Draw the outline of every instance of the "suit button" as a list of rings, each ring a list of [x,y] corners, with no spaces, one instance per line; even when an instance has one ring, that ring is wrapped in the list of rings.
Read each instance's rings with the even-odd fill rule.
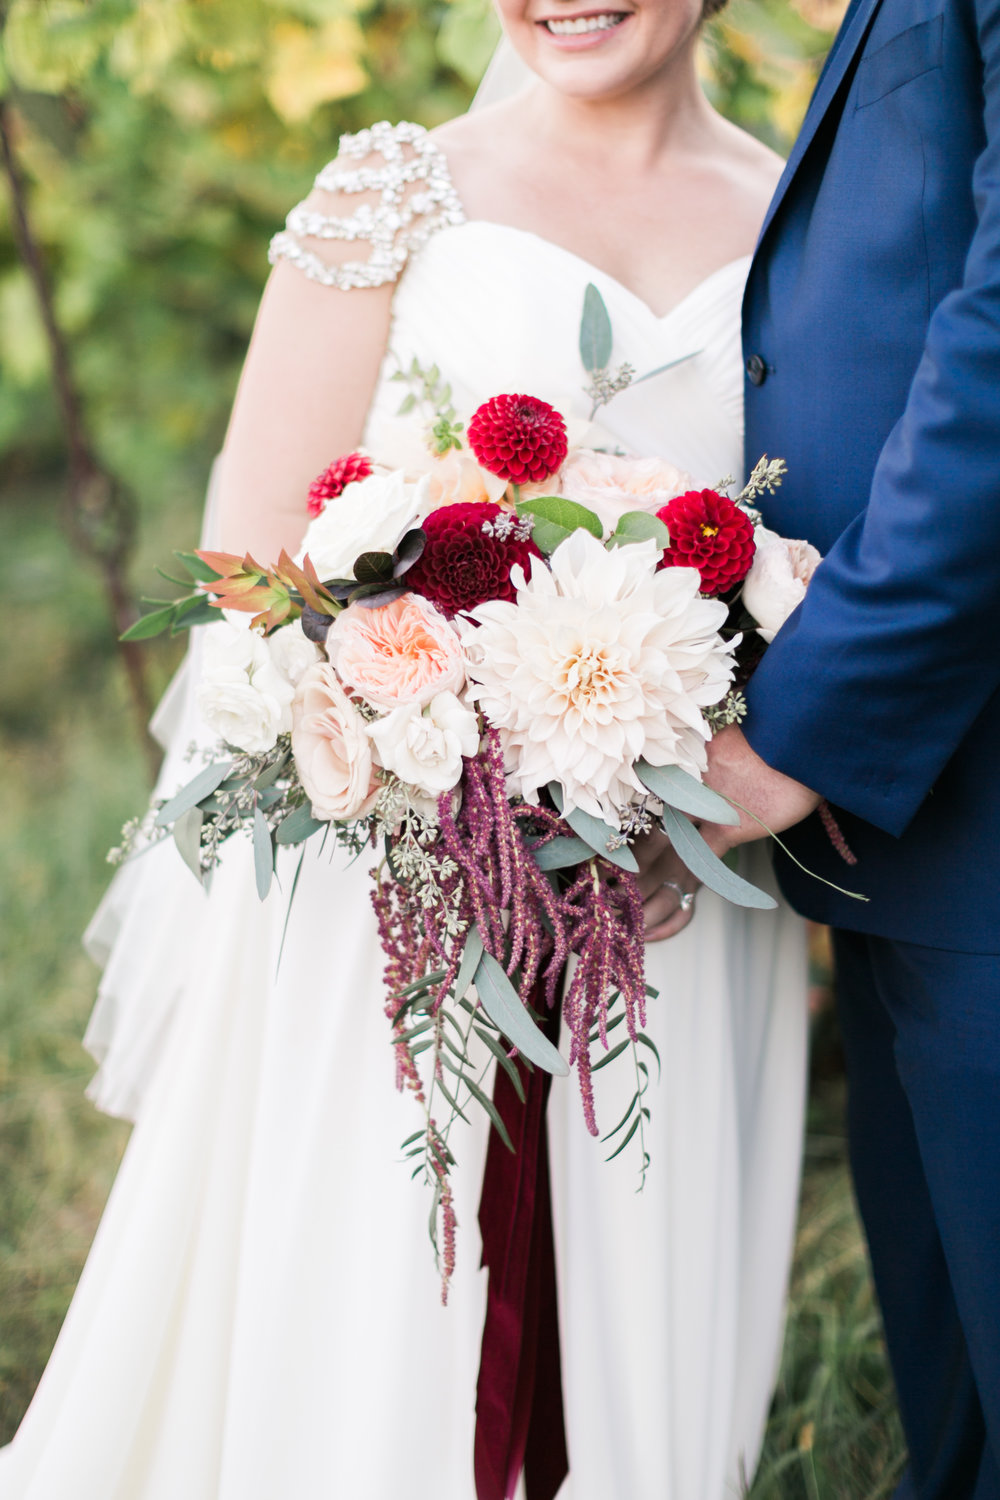
[[[761,386],[767,378],[768,371],[765,361],[760,355],[755,353],[747,358],[745,366],[747,375],[751,383],[755,386]]]

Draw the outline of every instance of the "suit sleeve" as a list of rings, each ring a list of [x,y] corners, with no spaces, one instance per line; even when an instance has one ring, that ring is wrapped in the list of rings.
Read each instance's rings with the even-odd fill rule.
[[[748,688],[747,736],[754,748],[768,763],[892,835],[901,835],[1000,682],[1000,0],[979,0],[976,7],[984,69],[986,145],[974,168],[977,223],[961,284],[940,303],[929,324],[925,346],[903,414],[882,450],[865,511],[840,537],[815,575],[803,605],[779,633]]]

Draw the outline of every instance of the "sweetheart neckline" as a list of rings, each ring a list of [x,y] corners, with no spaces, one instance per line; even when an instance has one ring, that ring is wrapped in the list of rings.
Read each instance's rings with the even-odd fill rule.
[[[663,326],[669,323],[711,284],[739,266],[745,266],[748,271],[753,255],[749,253],[724,263],[699,281],[677,302],[663,314],[656,313],[644,299],[613,275],[570,249],[532,230],[482,218],[469,218],[458,224],[446,226],[439,234],[448,234],[475,227],[502,231],[528,238],[573,261],[604,280],[629,299],[657,324]]]

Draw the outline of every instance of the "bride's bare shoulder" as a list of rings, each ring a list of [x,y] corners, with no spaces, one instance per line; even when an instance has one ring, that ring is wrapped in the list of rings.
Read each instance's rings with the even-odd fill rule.
[[[716,116],[716,133],[721,164],[731,173],[742,181],[745,190],[770,197],[774,190],[785,166],[784,159],[775,151],[745,130],[721,116]]]

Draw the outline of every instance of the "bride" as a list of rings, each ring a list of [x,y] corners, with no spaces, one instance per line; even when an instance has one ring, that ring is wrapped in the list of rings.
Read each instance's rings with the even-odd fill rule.
[[[460,1251],[448,1308],[439,1306],[423,1186],[411,1183],[398,1146],[416,1125],[395,1087],[366,873],[329,854],[307,860],[289,916],[285,894],[258,904],[248,849],[231,844],[207,899],[166,844],[122,871],[94,928],[109,957],[89,1040],[101,1057],[97,1102],[138,1122],[57,1347],[14,1443],[0,1455],[1,1500],[473,1500],[474,1397],[485,1296],[475,1218],[486,1140],[467,1130],[456,1177]],[[210,525],[218,544],[268,559],[301,541],[309,482],[337,456],[363,445],[379,455],[405,440],[395,369],[436,363],[464,420],[490,395],[525,390],[584,420],[589,413],[576,339],[585,287],[594,282],[612,315],[615,362],[665,372],[620,394],[601,414],[610,442],[631,453],[665,455],[705,485],[743,469],[739,308],[751,250],[780,166],[774,155],[713,113],[696,82],[695,53],[703,0],[623,0],[606,12],[578,0],[498,0],[507,38],[531,74],[528,86],[428,134],[415,125],[379,126],[346,140],[281,235],[222,457]],[[733,910],[703,891],[696,920],[654,867],[644,883],[649,937],[681,935],[647,949],[652,1031],[664,1069],[650,1096],[652,1164],[643,1193],[628,1151],[611,1163],[585,1130],[572,1082],[555,1080],[548,1116],[568,1470],[560,1500],[725,1500],[753,1477],[777,1363],[796,1197],[804,1080],[805,972],[802,929],[791,913]],[[167,793],[189,778],[183,750],[197,731],[190,694],[162,710],[171,738],[162,784]],[[610,1068],[599,1073],[599,1116],[610,1129],[625,1082]]]

